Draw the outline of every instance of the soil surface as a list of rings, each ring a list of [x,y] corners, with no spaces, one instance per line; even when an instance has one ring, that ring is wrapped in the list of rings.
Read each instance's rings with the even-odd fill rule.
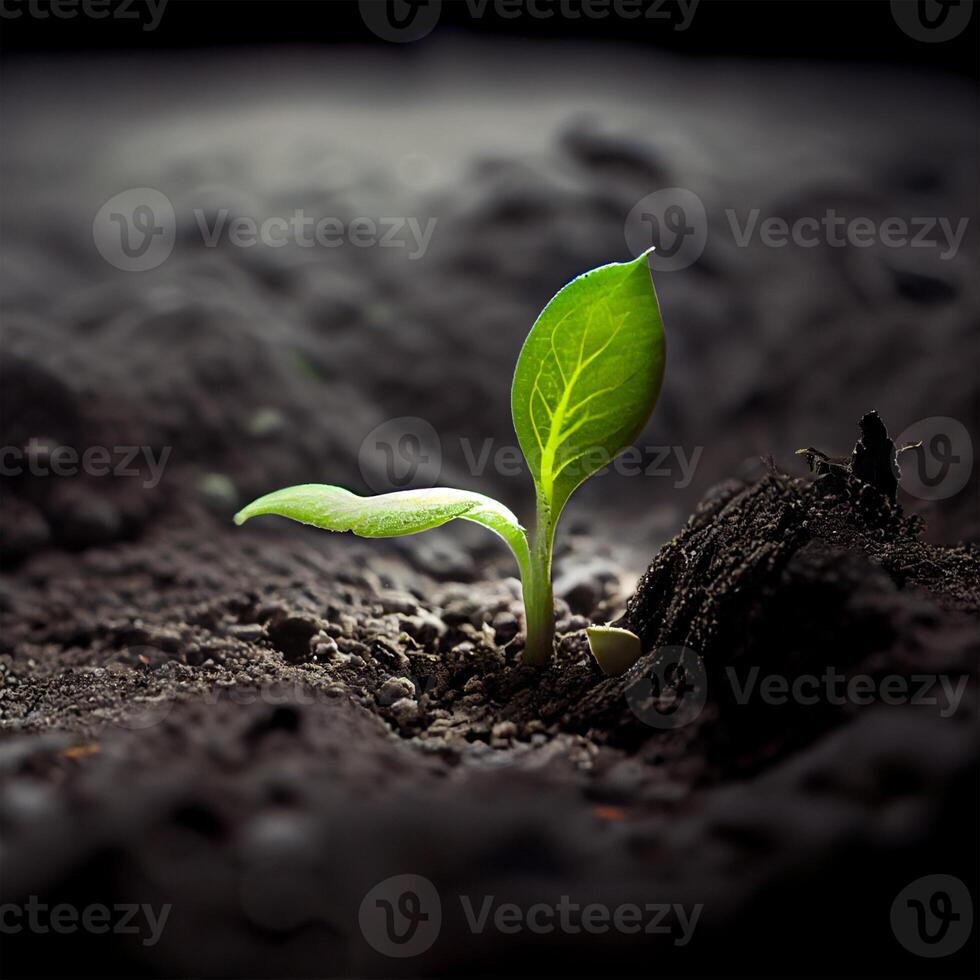
[[[162,528],[147,540],[72,559],[56,553],[31,562],[26,580],[5,594],[2,776],[6,895],[110,905],[138,892],[142,901],[173,906],[159,944],[93,945],[95,937],[14,937],[5,954],[14,974],[52,971],[66,954],[77,956],[76,975],[390,975],[391,965],[358,922],[361,899],[379,882],[408,873],[431,881],[442,901],[441,931],[432,948],[397,964],[401,976],[508,975],[534,962],[536,975],[647,975],[650,959],[671,973],[712,974],[722,947],[740,975],[767,974],[825,919],[833,937],[807,955],[814,976],[827,972],[847,949],[849,973],[904,975],[911,968],[889,937],[888,896],[937,867],[967,875],[974,861],[977,679],[980,557],[974,548],[927,545],[920,526],[877,488],[842,470],[804,481],[775,471],[752,485],[731,481],[713,491],[645,573],[620,622],[640,634],[646,654],[626,676],[606,679],[590,658],[583,626],[607,618],[614,598],[607,575],[591,569],[574,538],[565,560],[585,570],[557,603],[558,654],[544,672],[520,666],[518,583],[487,566],[445,582],[420,560],[386,561],[344,542],[340,551],[278,528],[253,539],[230,532],[205,542],[194,527]],[[471,934],[462,898],[478,909],[488,895],[498,902],[669,905],[664,935],[635,935]],[[812,700],[765,699],[754,675],[813,679]],[[701,910],[692,941],[681,945],[677,907]],[[971,944],[942,965],[953,977],[976,951]],[[866,684],[857,695],[842,694],[856,677]],[[837,692],[818,686],[836,675]]]
[[[806,474],[800,445],[847,453],[860,415],[875,406],[895,432],[936,415],[971,421],[976,403],[976,219],[948,262],[929,250],[738,247],[724,214],[734,206],[789,218],[841,207],[850,217],[974,216],[978,150],[973,89],[950,81],[770,64],[699,66],[611,50],[438,44],[390,56],[341,52],[327,65],[302,52],[236,58],[124,59],[74,67],[71,86],[42,63],[6,69],[3,88],[4,336],[0,446],[140,447],[167,461],[159,484],[146,455],[130,461],[135,477],[2,475],[0,614],[0,902],[168,908],[160,934],[19,932],[2,936],[5,975],[85,977],[974,976],[977,932],[955,955],[926,961],[897,942],[889,915],[898,892],[925,874],[959,876],[977,897],[977,547],[976,470],[961,492],[928,502],[849,464]],[[665,392],[641,445],[671,452],[654,478],[596,477],[576,495],[558,533],[555,664],[540,672],[521,667],[520,586],[500,546],[480,528],[451,528],[394,542],[363,542],[270,519],[232,528],[236,506],[279,485],[320,480],[379,490],[384,460],[360,455],[374,427],[408,415],[438,431],[439,482],[493,493],[526,514],[527,476],[471,467],[484,442],[513,447],[506,392],[513,363],[534,314],[570,276],[625,254],[623,216],[648,192],[667,185],[693,189],[712,218],[705,254],[689,269],[657,277],[670,345]],[[424,262],[384,249],[205,249],[196,230],[194,206],[240,214],[411,215],[439,220]],[[108,267],[92,246],[92,217],[109,197],[131,187],[159,187],[178,211],[177,248],[160,268],[136,275]],[[559,905],[641,908],[645,931],[500,928],[495,909]],[[605,678],[589,656],[585,626],[614,619],[639,633],[646,654],[625,677]],[[381,909],[400,906],[396,876],[412,875],[430,947],[392,959]],[[491,899],[490,923],[475,929],[467,914]]]

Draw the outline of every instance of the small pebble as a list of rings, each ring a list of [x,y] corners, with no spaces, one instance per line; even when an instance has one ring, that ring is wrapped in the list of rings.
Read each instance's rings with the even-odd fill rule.
[[[391,706],[391,712],[397,723],[401,726],[409,725],[417,720],[419,715],[419,707],[416,701],[407,697],[403,697],[395,701]]]
[[[314,648],[314,653],[317,658],[321,660],[328,660],[333,659],[339,655],[339,649],[336,643],[331,637],[323,641],[317,642]]]
[[[496,613],[492,621],[492,625],[496,636],[496,642],[501,645],[505,645],[515,638],[520,630],[520,625],[518,619],[513,615],[506,611]]]
[[[429,646],[435,643],[437,639],[445,633],[447,628],[445,623],[434,615],[425,611],[421,611],[414,615],[402,617],[399,623],[400,628],[422,646]]]
[[[385,614],[400,614],[408,616],[414,615],[418,610],[417,602],[409,595],[401,593],[391,592],[387,592],[379,597],[380,606]]]
[[[382,706],[390,706],[400,699],[412,698],[415,692],[414,683],[407,677],[391,677],[382,684],[377,696],[378,703]]]
[[[496,740],[506,741],[515,738],[517,734],[517,727],[513,721],[502,721],[493,725],[491,732],[492,738]]]

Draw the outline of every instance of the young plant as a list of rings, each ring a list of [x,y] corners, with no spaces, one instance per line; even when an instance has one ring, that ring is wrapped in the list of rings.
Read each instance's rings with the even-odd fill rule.
[[[536,320],[521,350],[513,380],[511,398],[514,427],[534,482],[536,494],[536,524],[531,541],[511,510],[481,494],[446,488],[419,489],[362,497],[338,486],[310,484],[285,488],[255,500],[235,516],[236,525],[261,514],[276,514],[332,531],[350,531],[364,537],[391,537],[416,533],[459,519],[480,523],[500,536],[512,549],[522,578],[526,632],[524,663],[544,665],[553,653],[554,623],[551,569],[556,524],[572,492],[591,475],[606,466],[638,436],[652,412],[661,387],[665,361],[665,341],[662,320],[645,253],[633,261],[602,266],[573,279],[554,296]]]

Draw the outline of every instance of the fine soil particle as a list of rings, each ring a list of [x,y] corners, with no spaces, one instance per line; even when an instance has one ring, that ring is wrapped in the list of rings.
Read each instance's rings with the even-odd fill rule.
[[[520,585],[488,565],[466,582],[440,581],[387,549],[275,527],[202,538],[190,524],[161,528],[143,540],[73,557],[49,552],[29,562],[4,602],[1,772],[6,843],[4,898],[110,904],[126,900],[173,906],[169,926],[155,945],[19,935],[7,943],[12,971],[37,976],[76,954],[76,975],[391,975],[391,963],[357,922],[362,897],[386,877],[411,873],[433,881],[442,901],[442,932],[429,951],[398,964],[400,976],[504,975],[533,966],[538,976],[645,975],[654,960],[661,972],[711,973],[723,948],[740,975],[774,974],[822,915],[833,921],[835,941],[808,954],[814,972],[831,970],[847,948],[852,973],[883,975],[908,967],[887,926],[889,901],[912,878],[941,869],[968,875],[975,847],[976,677],[980,566],[976,548],[931,546],[885,491],[855,475],[854,459],[802,480],[775,471],[751,485],[733,481],[715,488],[647,569],[618,623],[639,633],[646,655],[624,678],[604,678],[589,655],[584,625],[609,618],[609,569],[601,562],[568,582],[575,612],[559,598],[556,662],[541,672],[520,665]],[[637,936],[475,932],[463,913],[489,896],[526,906],[540,901],[702,907],[695,941],[680,944],[678,931]],[[761,696],[771,678],[814,678],[804,698]],[[944,964],[952,971],[976,950],[970,943]],[[839,697],[856,678],[862,691]]]

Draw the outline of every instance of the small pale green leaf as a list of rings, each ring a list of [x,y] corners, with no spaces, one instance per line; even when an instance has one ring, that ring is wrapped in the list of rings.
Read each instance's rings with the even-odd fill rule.
[[[281,489],[255,500],[234,516],[238,525],[255,516],[269,514],[278,515],[331,531],[350,531],[362,537],[378,538],[409,535],[437,527],[457,518],[481,524],[495,532],[511,546],[524,569],[527,558],[527,545],[524,531],[513,512],[487,496],[449,488],[437,488],[402,491],[367,497],[361,497],[341,487],[317,484],[308,484]]]
[[[665,340],[662,320],[645,253],[634,261],[603,266],[574,279],[556,294],[539,316],[522,348],[512,385],[512,412],[516,433],[541,497],[555,522],[569,496],[588,477],[606,465],[635,440],[650,416],[660,391],[665,366]]]

